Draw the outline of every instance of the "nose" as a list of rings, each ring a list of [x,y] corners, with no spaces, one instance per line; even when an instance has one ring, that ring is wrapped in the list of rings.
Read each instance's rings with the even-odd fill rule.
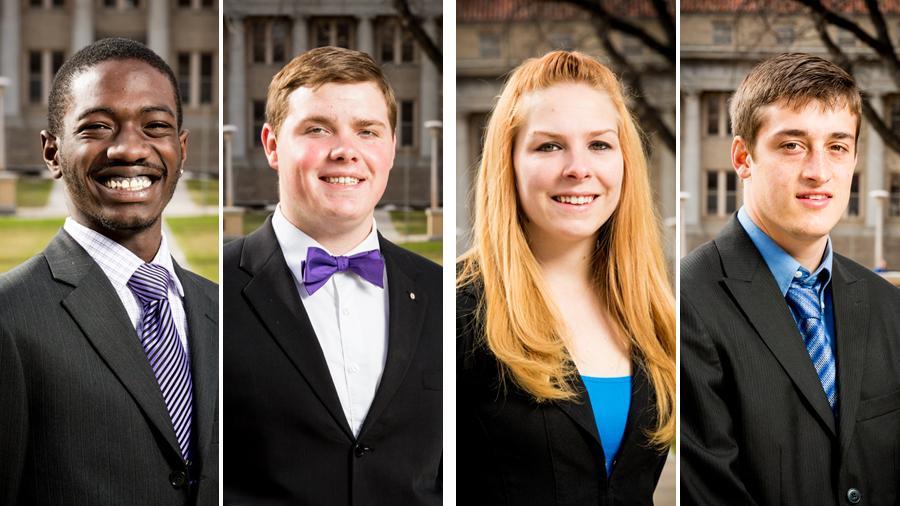
[[[833,171],[830,163],[827,158],[827,154],[818,150],[812,150],[806,164],[804,166],[800,176],[806,180],[818,184],[822,184],[827,182],[831,179]]]
[[[111,160],[129,162],[139,162],[147,160],[150,156],[151,151],[147,143],[139,129],[130,127],[126,125],[120,128],[117,134],[112,138],[110,146],[107,149],[107,157]]]
[[[566,161],[566,165],[563,171],[563,177],[575,180],[587,179],[590,175],[589,162],[587,150],[579,148],[571,148]]]
[[[354,162],[358,161],[359,154],[358,153],[350,140],[341,135],[342,136],[336,136],[337,142],[336,144],[329,153],[329,159],[333,161]]]

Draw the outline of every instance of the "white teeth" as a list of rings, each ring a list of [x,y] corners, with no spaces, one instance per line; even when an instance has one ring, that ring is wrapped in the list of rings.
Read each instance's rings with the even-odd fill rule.
[[[802,198],[813,200],[822,200],[827,199],[827,196],[823,195],[809,195],[801,197]]]
[[[325,177],[325,181],[332,184],[349,185],[354,185],[359,183],[359,179],[354,177]]]
[[[137,176],[131,178],[119,177],[111,178],[104,183],[108,188],[132,191],[139,191],[148,188],[152,183],[149,177],[145,176]]]
[[[593,201],[595,197],[593,196],[567,196],[563,195],[561,196],[552,197],[556,200],[563,203],[578,205],[582,205],[587,204]]]

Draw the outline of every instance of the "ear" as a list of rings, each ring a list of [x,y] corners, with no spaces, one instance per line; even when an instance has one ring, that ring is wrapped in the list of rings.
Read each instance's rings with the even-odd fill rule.
[[[58,179],[62,177],[62,171],[61,164],[59,160],[59,141],[56,136],[50,133],[46,130],[42,130],[40,134],[41,135],[42,153],[44,161],[54,179]]]
[[[268,163],[272,169],[278,171],[277,139],[274,129],[269,123],[265,123],[261,131],[261,140]]]
[[[186,160],[187,150],[187,143],[190,131],[186,129],[182,129],[179,135],[179,140],[181,151],[181,158],[180,162],[179,169],[183,169],[184,164]]]
[[[732,143],[731,152],[731,162],[739,178],[746,180],[751,177],[751,171],[752,157],[748,146],[744,139],[739,136],[735,136]]]
[[[394,163],[396,155],[397,145],[397,137],[393,131],[392,133],[392,147],[390,164],[389,171],[393,168]]]

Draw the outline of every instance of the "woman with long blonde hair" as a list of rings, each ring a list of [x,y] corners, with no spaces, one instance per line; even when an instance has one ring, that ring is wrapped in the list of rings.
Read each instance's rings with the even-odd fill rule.
[[[476,187],[473,247],[459,260],[457,282],[458,452],[458,504],[515,505],[652,504],[652,496],[675,433],[675,323],[672,292],[667,277],[640,134],[626,106],[618,78],[596,60],[579,52],[555,51],[523,63],[511,75],[490,118]]]

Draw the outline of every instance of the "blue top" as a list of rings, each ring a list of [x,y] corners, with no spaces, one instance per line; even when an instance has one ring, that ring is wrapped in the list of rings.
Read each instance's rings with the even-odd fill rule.
[[[599,377],[581,376],[590,401],[604,454],[607,477],[611,472],[614,461],[618,453],[624,434],[630,405],[631,391],[631,376],[617,377]]]
[[[834,313],[830,285],[833,262],[833,254],[830,236],[828,239],[822,261],[813,273],[802,267],[799,262],[787,253],[753,222],[745,208],[741,207],[737,216],[740,223],[766,262],[781,291],[785,298],[789,289],[794,277],[808,285],[821,277],[824,281],[818,285],[818,293],[820,304],[824,308],[825,324],[825,338],[832,351],[836,355],[834,334]],[[798,317],[791,311],[796,323]]]

